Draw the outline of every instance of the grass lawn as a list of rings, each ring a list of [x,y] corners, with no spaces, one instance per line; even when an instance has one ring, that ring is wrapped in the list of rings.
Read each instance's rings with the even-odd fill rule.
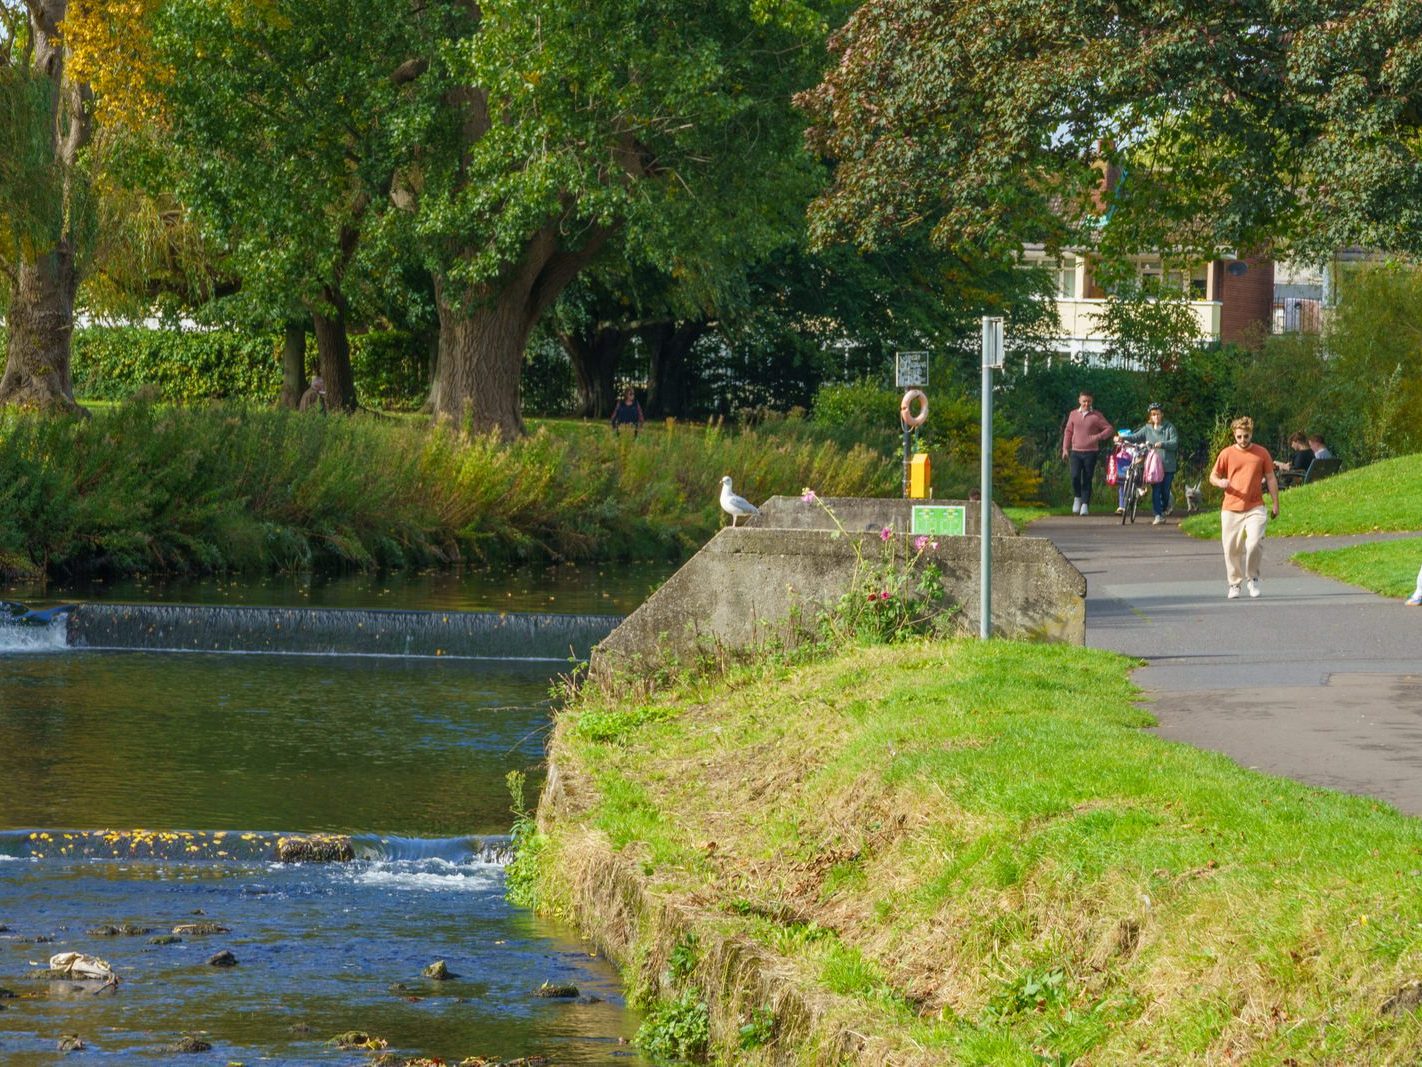
[[[846,649],[830,660],[803,665],[764,664],[718,682],[689,683],[651,698],[603,699],[589,688],[560,717],[551,754],[576,801],[564,807],[538,852],[542,905],[566,912],[588,889],[566,881],[591,841],[619,852],[640,869],[653,894],[719,937],[753,941],[844,1030],[863,1035],[899,1064],[943,1064],[1410,1063],[1422,1056],[1422,1015],[1390,999],[1422,973],[1422,824],[1371,800],[1340,795],[1242,769],[1230,759],[1153,737],[1122,657],[1084,648],[966,640]],[[695,942],[682,942],[670,979],[684,996],[701,997],[717,982],[712,963],[697,971]],[[799,1062],[764,1051],[731,1055],[734,1062]]]
[[[1372,543],[1338,549],[1297,553],[1292,557],[1294,562],[1313,572],[1370,590],[1383,596],[1405,598],[1414,592],[1418,571],[1422,566],[1422,538],[1407,538]]]

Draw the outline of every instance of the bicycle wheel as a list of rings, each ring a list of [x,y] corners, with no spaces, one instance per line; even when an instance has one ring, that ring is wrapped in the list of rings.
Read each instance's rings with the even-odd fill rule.
[[[1125,500],[1121,523],[1125,525],[1128,521],[1134,525],[1137,503],[1139,498],[1137,490],[1139,485],[1140,472],[1138,467],[1134,465],[1128,471],[1125,484]]]

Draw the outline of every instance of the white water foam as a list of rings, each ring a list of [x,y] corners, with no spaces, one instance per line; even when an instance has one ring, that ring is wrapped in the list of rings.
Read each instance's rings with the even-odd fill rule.
[[[63,618],[48,626],[36,626],[0,624],[0,655],[19,652],[23,653],[63,651],[68,647],[66,642],[67,626]]]
[[[442,860],[381,861],[368,864],[363,870],[351,870],[354,880],[364,885],[428,892],[488,892],[500,885],[502,868],[495,864],[477,862],[469,863],[454,863]]]

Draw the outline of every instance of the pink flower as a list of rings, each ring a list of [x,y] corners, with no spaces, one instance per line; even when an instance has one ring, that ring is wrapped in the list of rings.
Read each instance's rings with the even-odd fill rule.
[[[893,533],[892,528],[887,526],[882,529],[880,535],[881,541],[887,542],[892,537]]]
[[[914,547],[917,552],[922,552],[929,543],[929,538],[926,536],[919,536],[914,542]]]
[[[817,496],[814,490],[806,486],[802,491],[802,501],[806,503],[813,503],[817,501]]]
[[[936,540],[932,540],[929,544],[929,548],[936,550],[939,546],[939,542]]]
[[[891,598],[891,594],[887,591],[881,591],[879,594],[879,598],[881,601],[885,601]]]

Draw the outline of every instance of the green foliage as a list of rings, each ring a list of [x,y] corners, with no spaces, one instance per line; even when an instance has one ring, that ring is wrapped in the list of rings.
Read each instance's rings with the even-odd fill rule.
[[[740,1049],[747,1051],[766,1046],[774,1040],[777,1022],[774,1010],[766,1006],[758,1006],[752,1009],[750,1016],[738,1029],[738,1043]]]
[[[603,427],[569,426],[570,434],[541,433],[505,448],[493,437],[467,437],[419,422],[376,417],[329,418],[232,404],[176,409],[136,400],[78,421],[0,412],[0,549],[14,568],[65,574],[294,569],[333,564],[366,568],[443,562],[455,559],[676,557],[705,542],[721,521],[716,490],[726,470],[738,471],[738,489],[758,499],[814,481],[837,495],[875,495],[893,486],[892,474],[876,455],[823,442],[775,442],[754,434],[693,429],[659,430],[636,439],[614,438]]]
[[[505,779],[511,800],[511,811],[514,817],[510,845],[514,858],[505,868],[506,899],[517,906],[536,908],[538,903],[539,864],[548,839],[538,832],[534,813],[528,806],[525,793],[526,775],[520,771],[509,771]]]
[[[969,490],[979,485],[981,460],[980,409],[975,395],[949,387],[931,395],[929,420],[915,435],[915,449],[929,452],[933,463],[933,485],[937,497],[965,499]],[[882,449],[886,456],[902,462],[902,434],[899,407],[901,394],[884,389],[869,378],[850,383],[830,383],[822,386],[815,396],[812,418],[814,427],[844,445],[857,442]],[[993,462],[994,498],[1001,503],[1018,504],[1036,501],[1042,479],[1032,465],[1023,461],[1024,439],[1003,435],[994,439]]]
[[[1071,5],[1024,5],[1014,0],[950,0],[926,5],[900,0],[867,0],[834,40],[837,57],[820,86],[800,98],[810,117],[809,143],[834,164],[834,182],[811,212],[816,236],[874,247],[921,223],[946,247],[1015,257],[1024,242],[1097,248],[1109,257],[1144,248],[1194,251],[1209,259],[1218,247],[1253,247],[1281,236],[1318,251],[1356,244],[1416,250],[1421,234],[1422,168],[1416,167],[1422,98],[1414,68],[1422,53],[1422,11],[1414,4],[1376,3],[1337,6],[1240,0],[1225,7],[1097,1]],[[1114,165],[1119,179],[1102,192],[1101,163]]]
[[[1098,320],[1099,329],[1107,339],[1107,355],[1147,371],[1171,370],[1185,362],[1201,343],[1200,324],[1187,299],[1180,293],[1166,294],[1157,286],[1131,284],[1119,287],[1108,297]]]
[[[357,334],[351,338],[351,362],[359,396],[366,405],[391,409],[407,409],[419,406],[428,394],[432,354],[428,342],[405,331],[383,330]]]
[[[698,935],[689,931],[678,938],[669,957],[669,970],[674,983],[681,985],[688,981],[694,973],[700,958],[700,945]]]
[[[1422,449],[1422,424],[1412,415],[1422,408],[1422,270],[1413,265],[1369,265],[1341,272],[1339,304],[1329,319],[1325,341],[1330,357],[1322,396],[1338,441],[1347,443],[1350,462],[1364,463]]]
[[[577,730],[580,736],[597,743],[621,743],[632,733],[647,724],[665,721],[669,712],[664,706],[642,705],[630,707],[616,707],[601,711],[590,711],[578,717]]]
[[[226,398],[273,401],[281,389],[281,369],[279,340],[231,331],[195,331],[155,330],[138,327],[92,327],[75,332],[72,359],[75,392],[77,396],[107,400],[125,400],[141,387],[152,387],[162,400],[181,403]]]
[[[687,990],[677,1000],[661,1002],[651,1010],[636,1035],[636,1043],[653,1061],[705,1063],[710,1045],[710,1018],[706,1003],[693,991]]]

